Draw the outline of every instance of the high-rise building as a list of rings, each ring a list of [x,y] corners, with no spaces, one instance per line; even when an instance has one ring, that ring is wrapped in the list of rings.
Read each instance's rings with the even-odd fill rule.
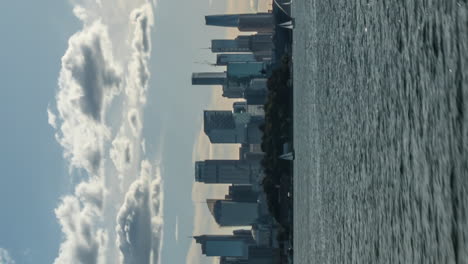
[[[253,54],[251,53],[237,54],[239,53],[223,53],[221,54],[217,54],[216,65],[221,66],[227,66],[228,63],[233,62],[255,62],[256,60]]]
[[[250,44],[250,36],[238,36],[237,38],[233,39],[215,39],[211,41],[211,49],[213,53],[224,52],[247,52],[251,51]]]
[[[217,224],[222,227],[231,226],[244,226],[251,225],[255,223],[259,216],[258,210],[258,206],[257,202],[242,202],[229,200],[211,199],[207,199],[207,205]]]
[[[261,62],[232,62],[227,64],[227,72],[208,72],[192,73],[192,85],[228,85],[232,84],[237,83],[239,84],[243,82],[247,84],[254,78],[264,78],[266,74],[267,63]]]
[[[204,131],[210,140],[211,143],[245,143],[256,144],[261,143],[262,134],[259,127],[264,121],[264,116],[253,116],[248,113],[234,113],[230,111],[210,111],[206,110],[204,113]]]
[[[249,247],[255,243],[250,230],[235,230],[232,235],[203,235],[194,237],[197,243],[201,244],[202,253],[207,256],[230,257],[236,257],[247,258],[249,253]]]
[[[205,19],[206,25],[214,26],[229,27],[238,27],[240,14],[224,14],[222,15],[211,15],[205,16]]]
[[[254,53],[263,51],[267,51],[271,52],[274,47],[273,43],[272,34],[268,33],[260,33],[256,34],[247,36],[243,35],[239,36],[234,39],[216,39],[211,41],[211,49],[213,53],[226,52],[252,52]]]
[[[248,258],[240,257],[221,257],[219,263],[222,264],[280,264],[281,262],[280,254],[280,250],[276,248],[262,247],[250,246],[248,250]]]
[[[252,184],[257,180],[262,170],[262,168],[258,161],[240,160],[206,160],[204,161],[199,161],[195,162],[195,179],[197,182],[201,182],[209,184]]]
[[[245,80],[246,83],[250,82],[254,78],[261,78],[266,76],[266,71],[267,65],[263,62],[232,62],[227,64],[227,77],[231,83],[233,81],[242,82]]]
[[[200,73],[193,73],[192,76],[192,84],[195,85],[223,85],[227,83],[227,73],[225,72],[202,72]]]
[[[222,264],[249,264],[248,259],[239,258],[233,257],[221,257],[219,263]]]
[[[243,96],[246,100],[248,104],[253,105],[261,105],[265,104],[268,92],[267,85],[267,79],[265,78],[255,78],[250,81],[250,82],[249,86],[244,90]]]
[[[251,264],[279,264],[281,263],[280,258],[280,250],[277,248],[266,247],[250,246],[248,249],[248,263]]]
[[[267,32],[273,32],[275,23],[274,21],[274,17],[272,13],[253,13],[249,14],[237,14],[217,15],[213,15],[205,16],[206,25],[214,26],[231,27],[237,27],[240,31]]]
[[[229,200],[239,202],[251,202],[256,203],[258,198],[258,192],[254,191],[252,187],[252,185],[230,185],[228,193],[225,197],[226,200]]]

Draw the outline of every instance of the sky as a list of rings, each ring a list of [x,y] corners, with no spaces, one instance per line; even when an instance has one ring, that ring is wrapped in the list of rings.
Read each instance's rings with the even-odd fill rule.
[[[206,198],[221,197],[227,186],[215,188],[194,183],[193,164],[195,160],[211,158],[236,158],[237,146],[211,146],[202,131],[202,109],[230,109],[232,101],[221,99],[219,87],[192,87],[190,81],[191,72],[220,70],[209,65],[216,57],[207,50],[211,39],[232,36],[237,32],[203,25],[205,14],[252,12],[257,9],[257,1],[235,0],[192,1],[188,0],[46,0],[41,1],[10,1],[3,3],[0,18],[0,33],[4,36],[0,51],[0,69],[2,73],[1,119],[0,156],[0,208],[3,212],[0,227],[0,264],[29,263],[212,263],[213,259],[200,256],[200,250],[189,237],[195,234],[231,231],[218,230],[203,202]]]

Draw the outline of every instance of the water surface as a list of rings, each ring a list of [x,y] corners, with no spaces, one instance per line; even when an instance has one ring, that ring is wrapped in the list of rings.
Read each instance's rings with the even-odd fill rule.
[[[296,20],[293,48],[295,99],[295,145],[296,155],[294,181],[295,196],[294,223],[295,262],[300,264],[325,263],[468,263],[468,108],[468,5],[466,1],[434,0],[391,1],[295,0],[291,9]]]

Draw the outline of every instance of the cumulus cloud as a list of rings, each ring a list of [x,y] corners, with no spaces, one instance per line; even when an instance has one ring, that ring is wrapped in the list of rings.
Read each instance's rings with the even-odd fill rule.
[[[50,108],[47,109],[48,119],[48,124],[51,126],[55,129],[57,128],[56,120],[57,118],[55,114],[50,110]]]
[[[113,163],[115,167],[119,173],[124,173],[126,169],[127,169],[131,166],[133,158],[133,142],[127,137],[123,134],[122,129],[112,143],[112,147],[110,151],[110,156]]]
[[[0,264],[15,264],[15,262],[11,257],[9,253],[6,249],[0,248]]]
[[[150,75],[148,63],[151,50],[150,34],[151,28],[154,25],[153,12],[150,4],[146,4],[132,12],[131,16],[131,20],[135,25],[135,29],[132,44],[133,52],[131,61],[129,65],[129,77],[126,86],[126,94],[127,94],[131,105],[146,104],[146,94],[148,87],[148,82]]]
[[[140,134],[142,127],[142,125],[140,119],[138,110],[134,109],[130,109],[128,113],[128,122],[132,131],[134,137],[138,137]]]
[[[63,197],[60,206],[54,210],[66,240],[61,244],[58,257],[55,259],[54,264],[64,264],[75,263],[84,264],[103,263],[107,239],[107,232],[100,228],[98,228],[98,224],[102,215],[102,211],[105,189],[98,178],[93,178],[88,181],[80,183],[76,188],[74,195],[70,195]]]
[[[121,82],[119,66],[114,61],[112,54],[112,46],[108,36],[106,26],[97,21],[74,35],[69,39],[69,46],[62,60],[62,67],[59,78],[59,90],[56,97],[58,116],[60,124],[59,130],[55,136],[64,149],[64,156],[70,160],[71,167],[84,168],[89,172],[96,173],[101,166],[102,154],[102,144],[110,137],[110,133],[103,121],[104,111],[111,100],[119,91]],[[52,127],[56,123],[53,117]],[[54,116],[49,113],[49,119]]]
[[[121,263],[129,264],[146,263],[158,263],[160,249],[162,236],[162,203],[161,180],[159,174],[152,180],[152,168],[148,161],[142,161],[140,177],[136,181],[132,183],[125,197],[124,203],[120,209],[117,218],[117,224],[116,228],[117,234],[117,244],[121,252]]]
[[[49,124],[56,129],[55,137],[64,150],[64,156],[70,164],[70,173],[76,168],[84,170],[72,194],[63,197],[55,212],[64,236],[55,264],[70,263],[119,263],[118,258],[124,263],[158,263],[161,249],[162,229],[162,186],[160,176],[156,176],[149,162],[140,162],[145,156],[142,120],[150,76],[149,63],[151,52],[151,31],[154,21],[150,0],[121,1],[105,0],[94,1],[84,0],[72,0],[73,12],[83,23],[83,28],[69,39],[68,47],[62,59],[55,104],[57,109],[47,108]],[[121,180],[115,179],[116,173]]]
[[[112,54],[112,46],[108,36],[107,29],[103,24],[98,21],[97,22],[72,36],[69,41],[69,47],[62,59],[62,69],[59,80],[59,86],[62,92],[58,94],[59,99],[66,99],[66,105],[59,105],[59,110],[67,110],[70,105],[76,108],[79,113],[98,122],[102,121],[103,112],[103,108],[112,96],[117,93],[121,81],[119,68],[114,62]]]

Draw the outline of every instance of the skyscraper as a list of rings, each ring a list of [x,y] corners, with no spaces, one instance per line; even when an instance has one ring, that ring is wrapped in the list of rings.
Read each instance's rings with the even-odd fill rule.
[[[194,237],[195,241],[199,244],[201,244],[202,252],[204,254],[207,256],[232,257],[238,257],[247,258],[248,254],[249,246],[255,244],[250,230],[235,230],[232,235],[203,235]]]
[[[256,116],[249,113],[234,113],[230,111],[212,111],[204,110],[204,131],[211,143],[229,143],[233,144],[237,143],[260,144],[262,140],[262,131],[260,131],[259,126],[264,123],[264,116]]]
[[[242,15],[236,14],[224,14],[222,15],[211,15],[205,16],[206,25],[214,26],[229,27],[238,27],[239,23],[239,17]]]
[[[217,56],[216,65],[221,66],[227,66],[228,63],[233,62],[252,62],[256,61],[254,55],[251,53],[239,54],[233,53],[230,53],[226,54],[217,54]]]
[[[258,210],[258,206],[257,202],[244,202],[228,200],[212,199],[207,199],[207,205],[216,222],[220,226],[244,226],[251,225],[255,223],[259,216]]]
[[[249,264],[249,263],[248,259],[245,259],[233,257],[221,257],[219,263],[222,264]]]
[[[239,202],[252,202],[256,203],[258,198],[258,194],[257,192],[253,190],[252,185],[230,185],[228,193],[225,197],[226,200],[229,200]]]
[[[230,81],[234,81],[243,82],[245,78],[245,83],[249,83],[253,78],[261,78],[265,77],[267,65],[263,62],[232,62],[227,64],[227,77]]]
[[[247,52],[251,51],[250,44],[250,36],[238,36],[237,38],[233,39],[215,39],[211,41],[211,49],[213,53],[222,52]]]
[[[192,85],[223,85],[227,83],[227,73],[225,72],[203,72],[199,73],[193,73],[192,76]]]
[[[221,52],[254,52],[267,51],[271,52],[274,46],[273,43],[272,34],[268,33],[261,33],[247,36],[243,35],[239,36],[234,39],[216,39],[211,41],[211,48],[212,52],[216,53]]]
[[[197,182],[201,182],[209,184],[250,184],[254,183],[262,172],[262,168],[258,161],[240,160],[206,160],[204,161],[199,161],[195,162],[195,179]]]
[[[253,13],[249,14],[240,14],[218,15],[213,15],[205,16],[206,25],[214,26],[231,27],[237,27],[241,31],[267,32],[272,32],[274,28],[274,18],[273,14],[269,13]]]

